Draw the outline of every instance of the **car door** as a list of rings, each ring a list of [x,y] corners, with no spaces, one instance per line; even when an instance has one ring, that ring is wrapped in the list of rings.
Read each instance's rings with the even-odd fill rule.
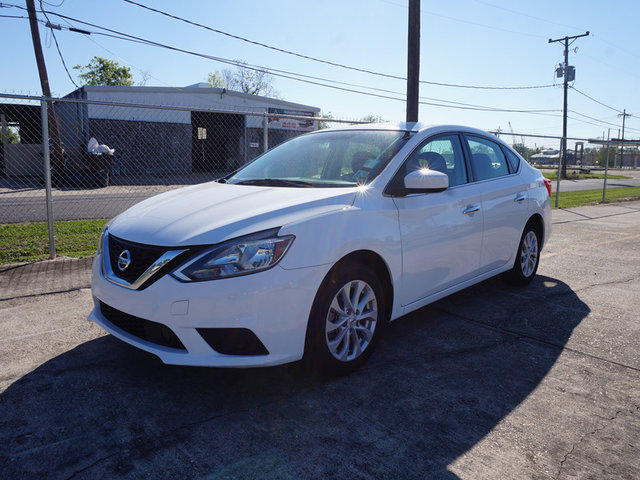
[[[484,232],[480,257],[481,267],[481,272],[487,272],[503,266],[509,262],[513,262],[517,250],[524,225],[528,217],[527,185],[523,184],[518,174],[508,162],[500,145],[492,140],[481,136],[467,134],[465,138],[468,149],[471,165],[476,182],[482,193],[482,209],[484,218]]]
[[[400,188],[392,196],[398,211],[402,248],[402,280],[397,292],[404,307],[475,276],[480,264],[479,255],[482,239],[483,221],[481,207],[481,194],[478,186],[469,182],[469,171],[465,161],[461,140],[457,133],[429,138],[411,154],[395,176],[396,185],[401,184],[407,173],[418,168],[429,168],[444,171],[449,177],[450,187],[441,192],[414,194],[408,194]]]

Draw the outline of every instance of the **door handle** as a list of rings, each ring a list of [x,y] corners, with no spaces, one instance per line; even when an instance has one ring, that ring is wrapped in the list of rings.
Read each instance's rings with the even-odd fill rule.
[[[473,206],[468,206],[467,208],[463,210],[463,214],[467,215],[475,213],[479,211],[480,211],[480,207],[476,205],[471,205]]]
[[[524,194],[519,194],[515,197],[514,201],[517,202],[521,202],[525,200],[526,199],[526,195]]]

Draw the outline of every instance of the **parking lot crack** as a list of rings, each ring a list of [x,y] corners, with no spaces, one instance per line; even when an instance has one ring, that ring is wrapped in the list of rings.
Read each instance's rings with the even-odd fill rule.
[[[538,338],[534,336],[506,328],[505,326],[494,325],[451,311],[441,307],[433,307],[438,311],[447,314],[476,325],[480,327],[499,332],[519,338],[526,339],[548,347],[555,348],[578,355],[587,357],[613,365],[638,372],[640,372],[640,368],[625,364],[609,359],[572,348],[565,345]]]
[[[243,413],[247,413],[252,411],[258,409],[280,402],[284,396],[281,398],[277,398],[270,401],[250,406],[246,408],[228,411],[207,417],[202,419],[187,423],[182,424],[168,431],[167,433],[174,433],[180,430],[200,425],[223,418],[229,416]]]
[[[623,279],[613,280],[606,282],[599,283],[585,286],[580,288],[574,289],[574,292],[581,292],[595,287],[608,286],[616,285],[627,284],[636,280],[637,280],[637,277],[628,277],[630,278]]]
[[[635,412],[632,407],[630,410],[617,410],[614,415],[608,418],[603,419],[603,423],[595,427],[590,431],[582,436],[578,441],[573,444],[568,452],[564,456],[560,463],[557,475],[556,474],[555,479],[558,480],[560,477],[567,461],[573,454],[578,447],[587,439],[592,436],[596,435],[607,427],[618,418],[621,414],[626,413],[633,415],[639,411],[638,405],[634,404]]]
[[[66,480],[70,480],[74,478],[77,475],[82,473],[92,468],[106,460],[116,455],[117,453],[118,452],[114,452],[110,454],[100,458],[95,461],[89,465],[73,472]]]

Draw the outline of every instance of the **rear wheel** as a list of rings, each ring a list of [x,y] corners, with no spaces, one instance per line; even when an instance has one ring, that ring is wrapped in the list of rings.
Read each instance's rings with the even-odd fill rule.
[[[382,286],[373,271],[360,265],[350,267],[344,266],[335,268],[324,282],[316,296],[310,317],[307,338],[307,359],[314,369],[339,373],[348,373],[358,368],[366,362],[376,343],[385,319],[386,306]]]
[[[527,285],[534,279],[539,265],[540,247],[539,231],[533,224],[529,223],[525,228],[520,242],[517,256],[513,268],[504,274],[503,278],[509,282],[518,285]]]

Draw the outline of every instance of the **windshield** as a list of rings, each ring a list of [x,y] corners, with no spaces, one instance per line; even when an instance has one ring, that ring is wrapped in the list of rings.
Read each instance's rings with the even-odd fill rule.
[[[405,131],[348,130],[350,131],[329,131],[297,137],[268,151],[227,179],[227,183],[235,184],[301,187],[350,187],[366,184],[373,180],[406,142]]]

